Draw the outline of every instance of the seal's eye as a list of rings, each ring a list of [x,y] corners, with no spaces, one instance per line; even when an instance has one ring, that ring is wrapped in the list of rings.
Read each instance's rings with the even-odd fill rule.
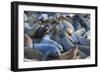
[[[55,52],[55,56],[56,58],[61,57],[61,52],[59,51],[60,52]]]
[[[59,53],[55,52],[55,56],[58,56],[58,54]]]

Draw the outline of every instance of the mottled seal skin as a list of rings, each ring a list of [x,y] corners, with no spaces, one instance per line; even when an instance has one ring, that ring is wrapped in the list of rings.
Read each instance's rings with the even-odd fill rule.
[[[28,34],[24,34],[24,47],[28,47],[32,48],[33,46],[32,40]]]
[[[60,49],[59,49],[55,46],[48,44],[42,44],[38,43],[40,44],[34,44],[34,48],[43,53],[44,55],[43,59],[41,60],[49,60],[53,58],[55,58],[61,56],[61,54]]]
[[[35,14],[29,11],[30,12],[25,12],[26,15],[23,17],[25,17],[24,22],[24,54],[25,61],[31,61],[29,60],[35,61],[39,61],[56,60],[79,59],[84,59],[89,56],[90,56],[90,33],[87,31],[90,31],[90,15],[83,14],[85,15],[79,14],[72,14],[74,15],[67,14],[70,16],[63,16],[63,14],[56,13],[55,15],[51,15],[51,16],[48,21],[48,13],[46,14],[39,13],[35,13]],[[48,37],[46,38],[43,37],[47,34],[49,34],[53,36],[48,39]],[[76,43],[78,46],[77,48],[75,45]],[[61,52],[61,49],[63,49],[63,52]],[[45,40],[45,41],[43,40],[44,38]],[[35,15],[36,14],[38,15]]]
[[[38,61],[42,59],[43,57],[43,53],[35,49],[30,48],[26,47],[24,49],[24,58],[26,59],[30,59],[34,61]]]
[[[27,59],[32,59],[30,60],[34,59],[32,60],[36,59],[34,60],[40,60],[41,56],[42,58],[42,53],[39,51],[35,49],[32,49],[33,45],[32,40],[28,34],[25,34],[24,37],[24,58]]]
[[[49,27],[48,25],[44,25],[44,27],[42,27],[40,26],[35,33],[33,37],[36,38],[42,38],[46,33]]]
[[[73,47],[72,49],[66,52],[62,53],[60,57],[55,58],[54,60],[66,60],[77,59],[78,49],[78,47]]]

